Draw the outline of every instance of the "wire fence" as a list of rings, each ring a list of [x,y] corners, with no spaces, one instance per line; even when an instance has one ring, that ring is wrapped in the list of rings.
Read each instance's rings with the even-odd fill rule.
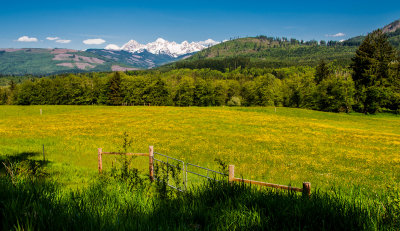
[[[235,177],[234,165],[229,165],[229,174],[213,170],[208,168],[185,162],[181,160],[159,153],[153,151],[153,146],[149,146],[149,153],[127,153],[103,152],[102,148],[98,148],[98,165],[99,173],[102,174],[102,155],[106,154],[111,155],[149,156],[149,174],[150,180],[155,180],[163,182],[170,187],[180,191],[185,191],[196,183],[198,183],[205,179],[219,181],[227,178],[229,182],[239,182],[286,190],[298,192],[302,192],[306,197],[311,195],[311,182],[303,182],[303,188],[298,188],[290,186],[276,184],[239,178]]]
[[[154,179],[158,181],[162,181],[166,183],[169,187],[176,189],[180,191],[184,191],[196,184],[206,179],[211,180],[219,181],[224,179],[228,179],[228,174],[220,172],[207,168],[190,163],[186,163],[183,161],[160,153],[154,152],[154,156],[153,158],[155,166],[154,175]]]

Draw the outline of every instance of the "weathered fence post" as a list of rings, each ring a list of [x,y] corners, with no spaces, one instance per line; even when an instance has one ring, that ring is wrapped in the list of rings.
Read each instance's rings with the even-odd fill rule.
[[[229,182],[233,182],[234,180],[234,165],[229,165]]]
[[[311,194],[311,183],[309,182],[303,182],[303,190],[302,192],[304,196],[310,196]]]
[[[98,167],[99,173],[102,173],[102,148],[98,148]]]
[[[149,172],[150,180],[153,181],[154,179],[154,168],[153,161],[154,153],[153,146],[149,146]]]

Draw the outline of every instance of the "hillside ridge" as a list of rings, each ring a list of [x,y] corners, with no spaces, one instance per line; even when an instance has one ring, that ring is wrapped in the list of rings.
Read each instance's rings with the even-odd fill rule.
[[[351,63],[351,59],[354,55],[357,48],[364,40],[365,36],[358,36],[350,38],[344,41],[336,41],[332,40],[328,41],[323,40],[319,41],[314,40],[306,41],[283,37],[269,37],[261,35],[254,37],[249,37],[233,39],[216,45],[203,50],[184,60],[166,66],[166,68],[209,68],[222,70],[227,68],[229,60],[241,58],[246,60],[246,67],[262,67],[274,68],[303,65],[310,66],[316,66],[321,59],[331,62],[335,65],[343,66],[347,66]],[[395,47],[400,49],[400,19],[383,27],[382,30],[386,32],[390,43]],[[220,63],[215,65],[211,62]]]

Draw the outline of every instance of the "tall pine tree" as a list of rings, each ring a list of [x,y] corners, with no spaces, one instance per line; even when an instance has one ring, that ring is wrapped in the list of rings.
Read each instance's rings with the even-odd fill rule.
[[[317,67],[316,66],[315,80],[318,85],[322,80],[327,79],[330,74],[329,66],[328,65],[324,59],[321,59],[319,63]]]
[[[353,79],[355,83],[356,91],[355,97],[357,102],[356,107],[359,111],[366,113],[375,113],[385,104],[389,97],[387,94],[387,88],[390,87],[389,74],[389,66],[396,58],[396,50],[390,44],[386,35],[380,30],[376,30],[368,35],[357,50],[355,55],[352,59]]]
[[[115,73],[110,79],[107,83],[107,104],[110,105],[122,105],[123,101],[123,98],[121,92],[121,77],[119,72],[115,72]]]

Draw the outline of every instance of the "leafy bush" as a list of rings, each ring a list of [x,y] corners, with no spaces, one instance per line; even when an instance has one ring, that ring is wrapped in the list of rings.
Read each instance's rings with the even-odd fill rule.
[[[241,106],[241,101],[239,97],[234,96],[228,101],[227,106]]]

